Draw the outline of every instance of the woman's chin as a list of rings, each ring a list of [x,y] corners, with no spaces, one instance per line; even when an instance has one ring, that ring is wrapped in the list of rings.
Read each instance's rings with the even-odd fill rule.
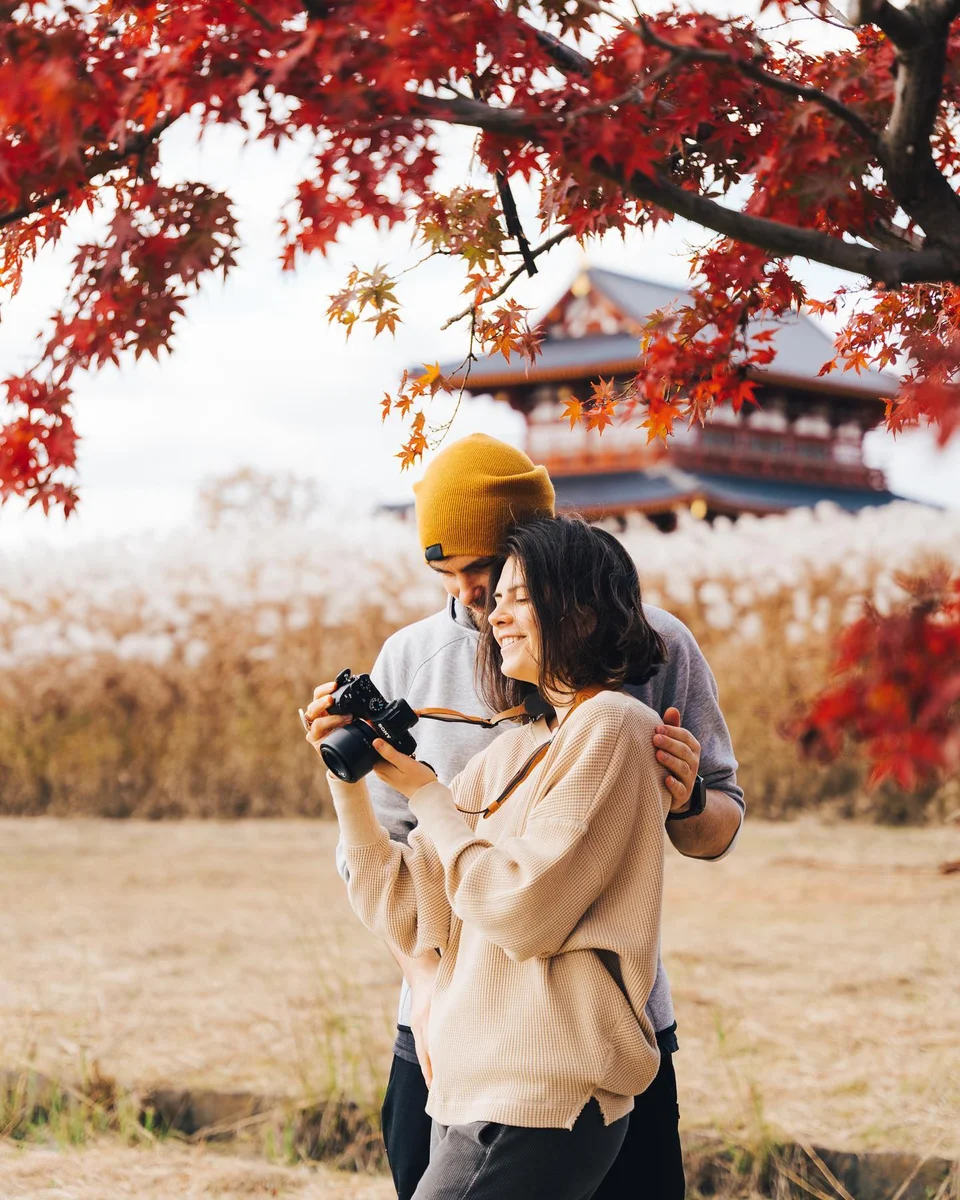
[[[500,672],[504,677],[516,680],[520,682],[527,682],[536,684],[538,680],[535,668],[531,670],[526,669],[523,665],[505,663],[501,662]]]

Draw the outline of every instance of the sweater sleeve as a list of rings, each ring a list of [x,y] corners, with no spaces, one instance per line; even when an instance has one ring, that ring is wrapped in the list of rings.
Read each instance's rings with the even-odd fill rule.
[[[352,907],[366,927],[410,957],[418,957],[431,949],[445,950],[449,936],[451,908],[445,892],[443,866],[430,840],[419,830],[414,830],[407,845],[391,839],[386,829],[381,826],[371,803],[365,781],[350,786],[328,773],[328,780],[340,826],[338,853],[344,858],[348,896]]]
[[[380,823],[393,839],[406,842],[414,823],[406,798],[371,773],[367,778],[370,800]],[[389,700],[405,695],[409,672],[401,641],[394,635],[385,642],[370,672],[371,679],[384,696]],[[336,863],[338,872],[345,882],[349,882],[349,869],[342,839],[336,846]]]
[[[545,761],[542,794],[523,832],[494,844],[477,835],[456,811],[451,790],[436,782],[417,791],[410,804],[446,871],[447,894],[453,911],[517,961],[555,954],[611,880],[637,827],[638,804],[646,817],[645,848],[650,857],[649,886],[659,892],[663,849],[663,821],[670,802],[649,736],[656,716],[639,706],[631,713],[622,706],[601,707],[564,730],[563,744],[553,747]],[[457,796],[476,804],[479,796]]]

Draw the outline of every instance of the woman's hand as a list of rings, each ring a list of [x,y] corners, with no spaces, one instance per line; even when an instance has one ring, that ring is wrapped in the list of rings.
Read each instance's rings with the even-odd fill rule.
[[[332,701],[332,694],[337,688],[334,680],[315,687],[313,700],[304,711],[300,710],[301,719],[307,731],[306,740],[319,754],[321,742],[334,731],[351,723],[354,718],[350,715],[329,715],[328,711]]]
[[[399,752],[383,739],[376,739],[373,743],[373,747],[381,757],[383,761],[374,766],[374,772],[380,780],[393,788],[409,799],[422,787],[437,780],[435,772],[427,765]]]

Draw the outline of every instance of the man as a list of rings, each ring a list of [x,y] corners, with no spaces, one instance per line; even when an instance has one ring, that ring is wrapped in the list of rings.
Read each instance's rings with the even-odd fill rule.
[[[415,708],[442,707],[476,715],[488,715],[473,686],[478,629],[485,617],[489,573],[510,526],[554,511],[554,493],[547,471],[513,448],[479,433],[455,442],[434,459],[415,491],[418,530],[428,566],[437,574],[450,599],[441,612],[397,632],[387,640],[370,675],[387,699],[404,698]],[[729,735],[718,705],[716,685],[692,635],[683,624],[662,610],[646,607],[647,619],[666,641],[669,659],[650,683],[629,690],[664,717],[654,739],[673,799],[667,827],[672,844],[685,856],[716,860],[733,848],[744,812]],[[399,1200],[410,1200],[429,1159],[431,1121],[425,1110],[431,1071],[427,1024],[438,954],[412,960],[392,950],[405,976],[393,1061],[382,1113],[384,1140]],[[653,1084],[637,1099],[621,1154],[595,1196],[607,1200],[643,1193],[659,1200],[682,1200],[684,1185],[672,1054],[677,1048],[671,991],[661,962],[647,1008],[661,1047],[661,1068]],[[425,721],[415,727],[419,757],[435,768],[441,781],[449,782],[498,732],[473,726]],[[378,818],[393,838],[405,841],[414,823],[406,799],[370,775],[367,782]],[[352,719],[327,715],[333,683],[321,685],[307,711],[315,736],[326,736]]]

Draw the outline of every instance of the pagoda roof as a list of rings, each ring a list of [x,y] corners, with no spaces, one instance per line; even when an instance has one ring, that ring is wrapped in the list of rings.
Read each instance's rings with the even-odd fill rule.
[[[514,356],[507,362],[501,355],[485,356],[474,363],[465,380],[466,390],[472,393],[536,383],[635,372],[639,351],[639,331],[655,310],[689,299],[685,290],[599,268],[589,268],[549,313],[541,327],[544,339],[534,364]],[[764,382],[854,398],[877,399],[893,397],[899,388],[894,376],[868,369],[859,373],[840,369],[821,377],[818,370],[835,355],[833,339],[821,325],[807,314],[792,314],[786,318],[750,321],[749,332],[774,331],[771,347],[777,355],[767,368],[749,370],[751,375]],[[619,323],[619,330],[574,336],[564,332],[564,310],[585,292],[597,298],[608,308],[608,320]],[[455,382],[464,382],[465,372],[456,364],[447,364],[440,369]]]
[[[828,501],[849,512],[857,512],[864,508],[881,506],[905,498],[885,489],[873,489],[686,471],[667,466],[641,471],[552,476],[558,509],[576,510],[594,518],[606,512],[644,511],[656,512],[702,497],[711,508],[738,513],[773,514]]]
[[[609,514],[667,512],[701,497],[715,511],[737,514],[771,515],[828,502],[850,513],[909,499],[887,490],[747,477],[686,470],[662,465],[645,470],[588,473],[565,476],[552,474],[557,510],[578,512],[591,519],[598,519]],[[407,513],[413,509],[412,501],[381,505],[383,512]]]

